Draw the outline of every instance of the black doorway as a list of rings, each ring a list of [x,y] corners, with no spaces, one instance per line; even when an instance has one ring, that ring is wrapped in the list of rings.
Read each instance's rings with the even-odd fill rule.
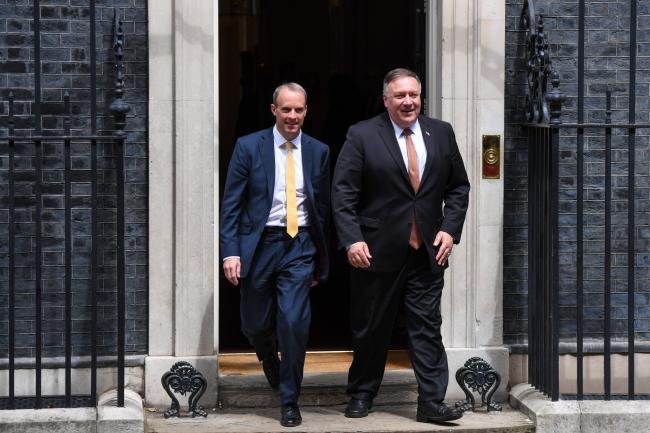
[[[223,187],[228,164],[236,138],[247,133],[272,126],[274,121],[269,109],[273,89],[282,82],[296,81],[305,87],[308,93],[308,113],[304,126],[304,131],[330,145],[333,167],[349,126],[384,110],[381,96],[383,75],[394,67],[407,67],[416,71],[422,78],[426,77],[424,0],[219,0],[219,135],[220,183]],[[344,254],[336,249],[336,240],[332,228],[331,250],[333,257],[330,282],[312,289],[312,324],[309,345],[310,350],[350,349],[349,320],[349,286]],[[251,351],[239,328],[239,290],[228,283],[220,272],[219,314],[220,326],[219,344],[221,352]],[[394,346],[403,347],[399,331],[394,337]]]

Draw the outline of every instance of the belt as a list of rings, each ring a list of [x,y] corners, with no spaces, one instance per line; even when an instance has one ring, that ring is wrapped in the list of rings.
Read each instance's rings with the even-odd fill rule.
[[[264,228],[264,232],[269,233],[285,233],[288,231],[287,230],[286,226],[265,226]],[[301,226],[298,228],[299,232],[306,231],[307,231],[311,228],[308,226]]]

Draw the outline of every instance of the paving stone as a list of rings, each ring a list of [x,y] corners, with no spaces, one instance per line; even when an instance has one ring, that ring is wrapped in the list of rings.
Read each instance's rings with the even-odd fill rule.
[[[507,407],[501,412],[487,412],[467,413],[459,420],[441,425],[415,422],[416,405],[401,405],[379,406],[366,418],[350,419],[343,416],[345,405],[310,407],[301,408],[303,424],[297,428],[284,428],[279,423],[279,408],[212,410],[206,419],[187,416],[180,418],[165,419],[161,412],[150,412],[146,414],[145,433],[168,433],[259,432],[410,432],[429,432],[531,433],[535,431],[533,423],[521,413]]]

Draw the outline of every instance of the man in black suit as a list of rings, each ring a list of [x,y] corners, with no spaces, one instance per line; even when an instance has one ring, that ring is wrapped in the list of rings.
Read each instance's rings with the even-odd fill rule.
[[[351,269],[351,322],[354,356],[349,372],[347,393],[351,398],[345,412],[346,417],[357,418],[367,416],[382,380],[391,333],[398,311],[402,309],[406,317],[410,356],[418,385],[417,421],[438,422],[456,420],[462,413],[443,404],[448,382],[448,365],[440,331],[441,323],[440,301],[444,282],[444,272],[454,244],[459,242],[467,208],[470,185],[451,125],[442,121],[420,116],[420,78],[408,69],[394,69],[386,75],[383,85],[383,97],[386,113],[351,126],[337,161],[332,186],[332,209],[340,244],[347,249],[347,256]]]

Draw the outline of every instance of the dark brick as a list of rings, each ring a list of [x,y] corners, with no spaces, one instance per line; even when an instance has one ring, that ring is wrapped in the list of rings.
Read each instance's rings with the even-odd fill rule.
[[[44,61],[66,61],[70,60],[70,53],[68,49],[56,48],[42,48],[41,53],[41,59]],[[48,86],[45,84],[43,85],[46,87]]]
[[[18,60],[28,58],[29,54],[29,49],[25,48],[8,48],[7,51],[7,59],[10,60]]]
[[[58,74],[62,72],[62,65],[63,64],[59,63],[44,62],[43,64],[42,62],[42,73],[47,74]],[[60,92],[57,88],[57,91],[60,95]],[[58,100],[60,100],[61,99],[59,95]]]
[[[27,70],[27,66],[25,62],[17,61],[7,61],[3,62],[0,62],[0,73],[25,73]]]
[[[33,43],[33,36],[26,34],[7,34],[2,37],[4,44],[9,47],[22,47],[31,46]]]
[[[585,119],[592,121],[604,121],[604,93],[608,88],[614,90],[612,122],[627,122],[627,106],[629,33],[627,20],[619,18],[629,14],[629,3],[587,1],[587,42]],[[522,65],[517,57],[522,51],[516,47],[518,33],[506,33],[506,68],[510,69],[506,75],[505,176],[504,207],[506,226],[504,230],[504,251],[526,253],[526,238],[518,232],[510,231],[511,221],[522,221],[524,230],[526,226],[526,165],[526,142],[520,143],[521,134],[514,125],[522,119],[518,113],[523,107],[525,88],[520,86]],[[585,177],[585,245],[584,272],[596,280],[585,281],[585,302],[589,307],[602,312],[603,271],[604,203],[604,142],[601,132],[586,131]],[[568,95],[563,114],[565,122],[576,122],[577,63],[575,55],[578,41],[571,39],[577,28],[577,13],[570,13],[578,4],[551,0],[535,2],[539,10],[549,11],[557,18],[545,20],[551,44],[550,49],[553,65],[560,71],[563,91]],[[560,235],[561,291],[575,290],[575,228],[576,191],[575,138],[567,136],[561,139],[560,195]],[[627,169],[625,149],[625,135],[615,132],[612,140],[613,186],[612,244],[615,251],[626,251]],[[648,27],[649,2],[642,0],[639,4],[639,18],[636,101],[638,122],[649,119],[648,87],[650,64],[648,57],[650,34]],[[504,307],[504,341],[525,342],[526,332],[523,307]],[[525,293],[527,281],[520,279],[526,264],[512,260],[510,255],[504,255],[504,299],[514,293]],[[650,227],[650,181],[636,175],[637,227]],[[627,289],[626,278],[627,255],[616,252],[612,257],[612,286],[616,293]],[[574,296],[561,296],[562,316],[572,319],[561,324],[562,338],[573,338],[574,323],[572,309],[563,307],[575,302]],[[637,131],[637,164],[642,172],[649,171],[650,159],[647,154],[647,131]],[[627,311],[623,306],[613,309],[615,332],[624,333]],[[506,23],[515,23],[522,2],[513,2],[507,5]],[[635,274],[650,275],[650,268],[641,254],[637,259]],[[588,322],[585,329],[587,333],[602,330],[595,322]],[[637,246],[637,251],[650,250],[650,240],[638,238],[645,245]],[[641,276],[636,280],[650,290],[650,285]],[[562,152],[563,148],[573,151]]]
[[[77,134],[87,132],[90,126],[88,32],[88,2],[84,0],[49,0],[41,7],[42,87],[42,126],[44,135],[61,134],[63,110],[62,98],[64,90],[70,93],[73,114],[72,127]],[[33,76],[29,75],[34,69],[32,46],[33,42],[31,6],[20,3],[6,10],[0,0],[0,16],[9,18],[0,22],[0,98],[6,101],[9,86],[13,87],[15,102],[16,126],[25,135],[32,126]],[[44,288],[48,293],[47,320],[61,320],[60,313],[63,274],[61,266],[63,246],[63,143],[43,146],[43,233]],[[17,292],[29,294],[22,301],[26,306],[33,302],[34,252],[34,149],[32,144],[17,145],[16,180],[17,227],[16,248],[20,255],[16,257]],[[143,71],[141,66],[129,66],[134,61],[147,65],[146,44],[136,48],[131,44],[143,44],[145,31],[140,35],[132,34],[136,17],[146,23],[143,0],[130,1],[126,4],[120,4],[122,13],[129,17],[124,27],[127,31],[126,63],[127,67],[127,99],[133,108],[126,131],[140,141],[129,144],[125,167],[146,169],[146,151],[137,150],[137,145],[146,149],[146,135],[133,131],[146,129],[146,93],[139,89],[148,85],[145,73],[136,80],[129,75],[131,70]],[[82,295],[89,289],[88,268],[91,247],[89,155],[90,148],[87,144],[73,146],[72,198],[73,214],[73,287]],[[127,195],[127,214],[130,222],[136,224],[138,236],[127,238],[127,274],[139,273],[144,278],[127,280],[127,287],[146,287],[147,214],[138,209],[146,209],[146,176],[127,170],[127,189],[138,196]],[[106,16],[106,22],[98,21],[97,49],[98,79],[98,129],[103,132],[113,128],[110,113],[106,112],[112,93],[113,80],[110,73],[113,3],[98,6],[97,15],[99,20]],[[107,196],[100,197],[100,204],[115,209],[114,156],[101,145],[99,155],[98,190]],[[102,253],[99,260],[107,264],[100,271],[99,288],[112,291],[115,286],[115,254]],[[73,353],[88,354],[87,327],[80,326],[80,334],[73,335]],[[106,236],[99,241],[105,249],[115,249],[115,224],[111,222],[99,225]],[[146,308],[131,311],[142,316],[129,319],[127,335],[131,332],[145,331]],[[146,353],[146,331],[129,337],[128,351]],[[44,355],[62,354],[59,331],[53,332],[44,349]],[[102,353],[108,354],[115,349],[114,323],[104,330]],[[6,206],[6,173],[0,173],[0,206]],[[4,255],[0,260],[0,279],[7,278],[7,261]],[[88,319],[81,307],[73,312],[73,321]],[[32,346],[18,349],[23,356],[33,356]],[[115,212],[107,209],[101,216],[114,222]],[[33,310],[24,308],[17,314],[32,314],[27,323],[33,323]],[[89,305],[88,297],[75,294],[74,298]],[[0,118],[0,135],[6,126],[6,118]],[[0,104],[0,113],[6,114],[7,103]],[[116,314],[114,308],[99,314]],[[0,353],[6,346],[6,342],[0,341]],[[136,3],[139,11],[130,12]],[[6,229],[0,223],[0,235]],[[23,331],[31,332],[28,324]],[[0,250],[7,243],[0,242]],[[136,302],[131,295],[128,302]]]
[[[9,32],[30,32],[30,25],[28,20],[14,19],[7,19],[6,24],[6,30]]]
[[[71,8],[65,7],[60,9],[61,17],[64,18],[72,19],[87,18],[89,15],[89,8]]]
[[[69,21],[65,20],[57,20],[51,19],[53,20],[41,20],[41,32],[44,33],[52,32],[55,33],[59,33],[68,32],[70,29],[70,25]]]
[[[41,6],[40,10],[40,14],[41,18],[58,18],[59,16],[58,9],[54,7],[42,6]]]
[[[87,60],[86,48],[74,48],[70,51],[72,51],[71,60],[74,61],[83,61]]]
[[[61,46],[61,39],[59,34],[45,34],[41,35],[41,46],[44,47],[57,47]]]

